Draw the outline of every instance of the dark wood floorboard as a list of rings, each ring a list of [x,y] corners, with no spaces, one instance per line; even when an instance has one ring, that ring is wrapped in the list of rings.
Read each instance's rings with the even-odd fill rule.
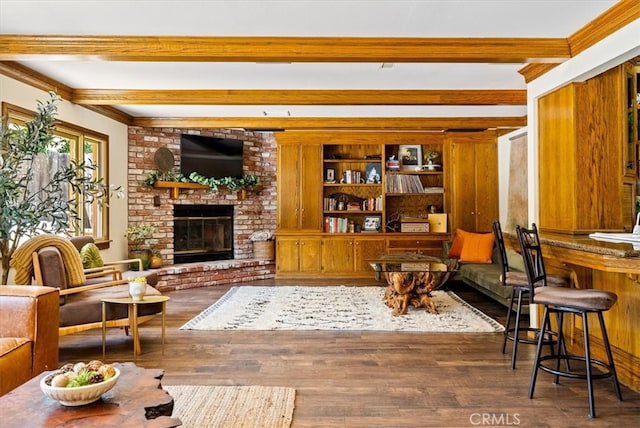
[[[135,360],[139,366],[165,369],[163,384],[254,385],[288,386],[297,389],[292,427],[458,427],[512,425],[531,427],[640,427],[640,394],[623,387],[623,402],[617,402],[610,379],[594,381],[597,419],[589,419],[586,386],[583,381],[563,380],[555,386],[548,375],[540,373],[534,400],[527,398],[533,351],[531,346],[521,346],[516,370],[510,369],[510,354],[501,354],[502,334],[472,334],[298,331],[182,331],[178,328],[221,297],[231,286],[186,289],[168,293],[171,298],[167,311],[167,341],[164,357],[160,350],[160,317],[140,326],[143,353]],[[101,333],[99,329],[62,337],[60,341],[60,363],[102,358]],[[503,323],[505,316],[505,308],[459,282],[449,287],[468,302]],[[132,361],[132,340],[118,329],[109,329],[106,361]],[[275,280],[253,282],[246,285],[276,285]],[[376,284],[370,281],[349,281],[350,285]],[[278,285],[297,284],[301,281],[277,281]],[[331,285],[332,281],[318,280],[316,284]]]

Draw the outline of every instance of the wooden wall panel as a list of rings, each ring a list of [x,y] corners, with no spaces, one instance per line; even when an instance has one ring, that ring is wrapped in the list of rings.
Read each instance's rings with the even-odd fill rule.
[[[569,84],[543,97],[538,101],[539,117],[539,182],[540,186],[539,195],[539,225],[542,230],[553,230],[566,231],[575,229],[576,208],[575,203],[576,197],[575,193],[577,170],[575,143],[576,139],[576,130],[574,109],[576,96],[576,84]]]
[[[622,74],[619,66],[592,79],[577,87],[576,109],[577,122],[576,147],[577,151],[576,166],[577,217],[576,222],[578,230],[607,229],[622,229],[623,223],[621,202],[622,198],[623,157],[622,146],[624,131],[623,113]]]

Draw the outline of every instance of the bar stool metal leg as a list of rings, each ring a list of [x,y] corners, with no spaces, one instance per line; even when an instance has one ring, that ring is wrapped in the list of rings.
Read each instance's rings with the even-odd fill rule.
[[[613,358],[607,332],[605,325],[604,318],[602,312],[598,312],[599,322],[602,334],[603,341],[608,360],[609,365],[613,380],[614,388],[618,400],[623,401],[621,391]]]

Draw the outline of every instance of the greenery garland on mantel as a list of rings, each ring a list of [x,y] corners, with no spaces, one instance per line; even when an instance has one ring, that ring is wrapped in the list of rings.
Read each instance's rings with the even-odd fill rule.
[[[151,187],[158,181],[163,181],[187,183],[195,183],[209,187],[212,192],[218,192],[219,187],[225,187],[232,191],[238,191],[242,189],[253,188],[258,185],[259,179],[256,175],[250,175],[246,174],[241,177],[225,177],[219,178],[205,177],[193,171],[188,177],[180,173],[173,171],[164,172],[152,171],[147,173],[145,184]]]

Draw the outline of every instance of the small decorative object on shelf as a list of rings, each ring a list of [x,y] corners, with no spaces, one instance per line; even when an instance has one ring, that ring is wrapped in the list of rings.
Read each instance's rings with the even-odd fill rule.
[[[435,163],[436,159],[441,155],[438,152],[434,151],[429,151],[424,155],[425,164],[423,165],[423,169],[425,169],[429,171],[435,171],[441,166]]]
[[[381,183],[381,177],[380,164],[376,163],[370,163],[366,165],[365,179],[365,183]]]
[[[364,218],[363,227],[363,231],[368,232],[378,232],[380,231],[381,223],[381,217],[379,216],[368,216]]]
[[[417,171],[421,169],[422,165],[422,147],[419,145],[399,145],[399,155],[401,167],[402,170],[410,170]]]
[[[389,157],[389,158],[386,162],[386,169],[389,171],[399,171],[400,169],[400,165],[399,161],[396,157],[396,155],[393,155]]]

